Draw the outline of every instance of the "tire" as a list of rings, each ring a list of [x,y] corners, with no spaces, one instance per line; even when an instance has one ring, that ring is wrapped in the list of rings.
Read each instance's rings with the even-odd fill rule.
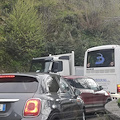
[[[58,115],[59,114],[53,113],[49,116],[48,120],[60,120],[60,119]]]
[[[54,119],[49,119],[52,120],[61,120],[58,118],[52,118]]]
[[[60,120],[59,117],[52,117],[48,120]]]

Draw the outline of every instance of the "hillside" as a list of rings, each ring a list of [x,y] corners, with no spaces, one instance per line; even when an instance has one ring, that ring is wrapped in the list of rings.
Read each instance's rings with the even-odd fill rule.
[[[83,65],[84,57],[84,53],[87,48],[100,45],[109,44],[120,44],[120,25],[119,27],[120,19],[120,1],[118,0],[59,0],[4,0],[0,0],[0,72],[6,72],[27,71],[29,68],[30,60],[34,57],[46,56],[50,53],[52,54],[67,53],[73,50],[75,51],[75,60],[76,65]]]

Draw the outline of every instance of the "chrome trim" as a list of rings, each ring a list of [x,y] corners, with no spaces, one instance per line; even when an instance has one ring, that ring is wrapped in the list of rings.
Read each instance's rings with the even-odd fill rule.
[[[101,107],[105,104],[89,104],[91,105],[87,104],[89,105],[85,105],[86,108],[91,107]]]
[[[15,102],[19,101],[19,99],[0,99],[0,102]]]

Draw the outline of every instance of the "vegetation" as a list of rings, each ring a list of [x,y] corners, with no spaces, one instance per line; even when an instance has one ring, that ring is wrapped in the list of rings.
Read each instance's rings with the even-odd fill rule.
[[[100,114],[100,113],[96,115],[98,120],[110,120],[109,115],[105,113],[103,114],[104,113]]]
[[[30,61],[33,57],[44,56],[48,55],[49,53],[53,54],[66,53],[71,52],[73,49],[75,52],[75,61],[76,65],[83,65],[84,55],[85,50],[90,47],[107,44],[120,44],[120,28],[119,24],[120,18],[119,19],[120,13],[120,1],[118,0],[76,0],[1,0],[0,3],[0,72],[5,72],[28,71],[29,67]]]
[[[120,97],[117,101],[118,106],[120,107]]]

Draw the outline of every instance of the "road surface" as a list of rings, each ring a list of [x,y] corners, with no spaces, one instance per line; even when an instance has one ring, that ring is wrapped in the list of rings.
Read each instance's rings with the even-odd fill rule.
[[[98,113],[94,114],[90,114],[86,115],[86,120],[108,120],[108,118],[107,114],[101,113]]]

